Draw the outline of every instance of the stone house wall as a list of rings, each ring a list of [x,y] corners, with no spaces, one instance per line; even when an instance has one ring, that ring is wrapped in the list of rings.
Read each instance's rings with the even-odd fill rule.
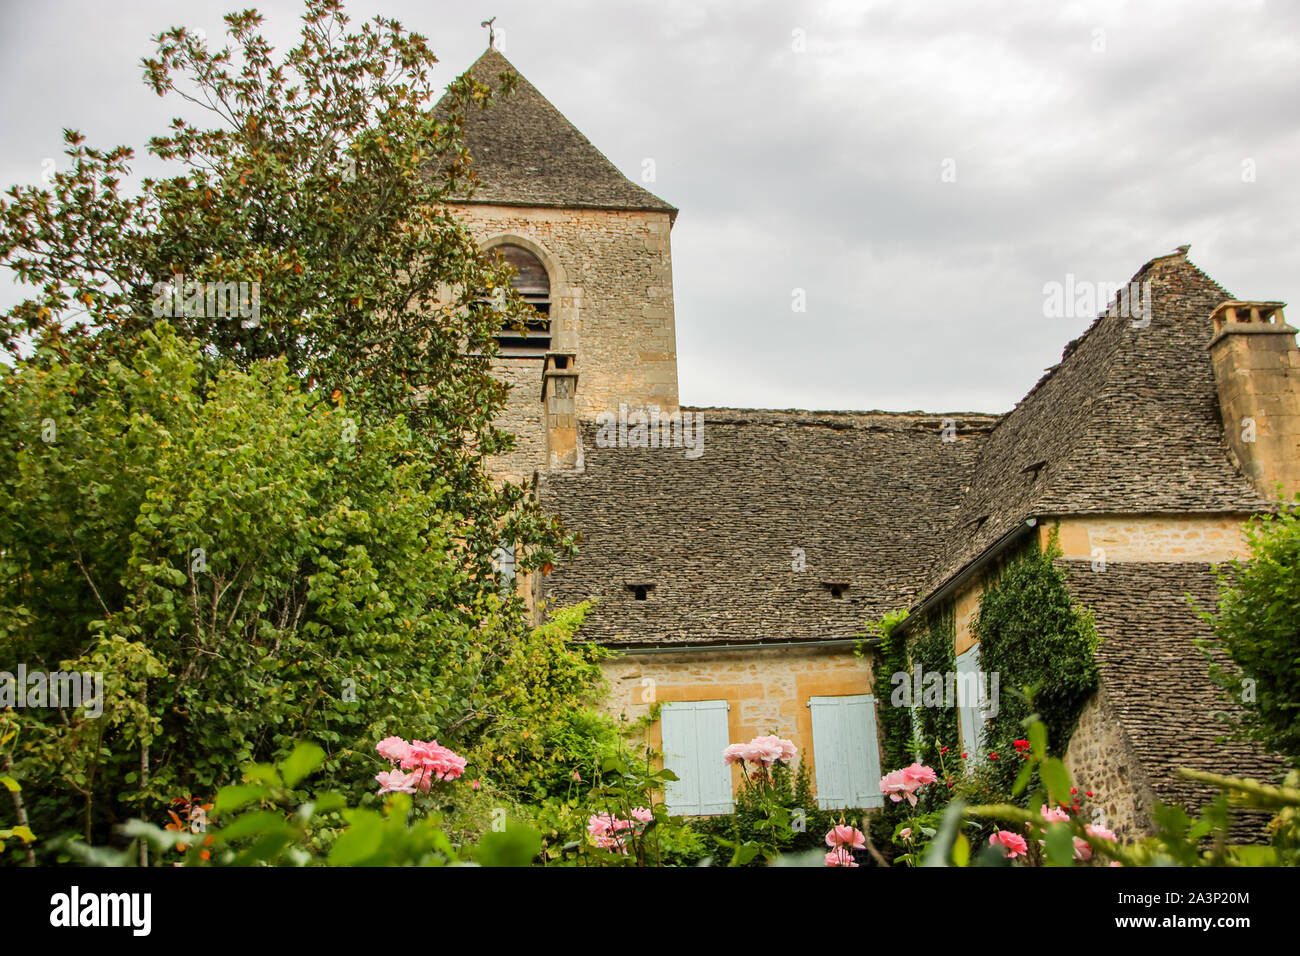
[[[851,642],[842,647],[774,648],[751,647],[721,650],[679,651],[652,654],[622,653],[603,662],[602,669],[611,689],[604,709],[614,717],[634,721],[646,717],[655,703],[675,701],[726,700],[730,705],[728,719],[731,743],[740,743],[770,732],[793,741],[799,751],[799,759],[815,771],[809,698],[815,696],[845,696],[872,693],[872,669],[868,658],[854,655]],[[656,722],[648,726],[644,743],[658,751],[663,746],[660,725]],[[740,788],[739,767],[733,768],[733,787]],[[890,702],[875,701],[877,708]]]

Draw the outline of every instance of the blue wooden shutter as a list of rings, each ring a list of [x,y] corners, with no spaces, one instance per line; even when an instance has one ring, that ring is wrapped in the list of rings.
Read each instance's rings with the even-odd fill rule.
[[[665,767],[673,771],[680,779],[668,782],[664,791],[670,813],[690,815],[726,814],[733,811],[731,771],[723,762],[723,752],[730,742],[727,718],[728,705],[725,700],[664,703],[660,713]]]
[[[516,550],[513,544],[504,544],[494,550],[493,557],[495,567],[501,581],[503,588],[514,584],[516,573]]]
[[[879,785],[881,774],[873,697],[868,694],[838,697],[811,697],[809,703],[812,714],[814,757],[818,805],[822,809],[867,808],[883,806],[883,798]]]
[[[973,761],[981,751],[984,714],[980,682],[980,663],[977,644],[956,658],[957,679],[956,688],[962,746]]]

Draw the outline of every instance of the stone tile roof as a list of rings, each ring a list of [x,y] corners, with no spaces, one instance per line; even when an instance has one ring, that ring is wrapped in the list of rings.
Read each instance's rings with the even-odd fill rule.
[[[1131,281],[1150,281],[1152,312],[1149,327],[1135,328],[1132,318],[1102,316],[1078,339],[1068,344],[1062,358],[1000,422],[983,444],[970,487],[946,532],[925,591],[932,591],[1028,516],[1118,512],[1136,513],[1249,512],[1271,507],[1228,458],[1213,370],[1207,348],[1212,336],[1211,311],[1231,295],[1180,254],[1153,259]]]
[[[479,182],[468,202],[516,205],[662,211],[674,216],[678,210],[626,178],[613,164],[495,49],[488,49],[467,71],[477,80],[496,87],[500,73],[509,72],[519,77],[513,94],[497,97],[487,108],[469,107],[464,117],[464,140]],[[447,108],[444,99],[435,109],[445,115]]]
[[[775,642],[853,638],[867,620],[912,602],[944,528],[951,519],[983,438],[998,418],[965,413],[812,412],[703,408],[704,434],[703,456],[689,461],[681,449],[597,448],[595,425],[583,424],[584,472],[540,475],[539,496],[544,506],[582,534],[579,558],[556,568],[545,580],[546,597],[558,605],[593,597],[600,601],[583,628],[584,636],[602,643],[634,645]],[[946,444],[939,435],[943,417],[955,418],[960,439]],[[629,584],[653,584],[646,601],[635,600]],[[795,548],[804,548],[806,571],[793,571]],[[824,584],[848,583],[838,600]]]
[[[1141,763],[1139,769],[1158,801],[1198,808],[1216,793],[1211,789],[1177,777],[1176,770],[1181,767],[1268,780],[1282,767],[1281,760],[1253,744],[1218,741],[1228,730],[1214,715],[1228,708],[1208,676],[1207,661],[1193,640],[1209,636],[1210,629],[1187,599],[1188,594],[1203,610],[1216,606],[1217,585],[1209,563],[1107,563],[1104,571],[1093,572],[1089,562],[1062,561],[1074,597],[1094,611],[1102,641],[1097,654],[1101,669],[1102,691]],[[1257,836],[1257,827],[1267,816],[1249,815],[1234,827],[1234,837]]]

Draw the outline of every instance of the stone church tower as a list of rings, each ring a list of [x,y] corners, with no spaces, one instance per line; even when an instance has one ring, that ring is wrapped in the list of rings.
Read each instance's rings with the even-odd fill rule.
[[[668,414],[678,409],[677,373],[670,240],[676,209],[629,180],[521,75],[515,91],[484,109],[470,109],[465,118],[465,142],[480,183],[470,199],[450,206],[484,250],[496,250],[519,271],[513,285],[540,313],[527,335],[503,334],[497,374],[512,387],[509,404],[500,424],[518,437],[516,451],[490,463],[493,473],[516,482],[528,481],[537,470],[579,466],[582,458],[578,424],[607,411],[617,413],[619,405],[657,406]],[[469,69],[475,79],[494,86],[501,72],[517,72],[500,52],[490,47]]]

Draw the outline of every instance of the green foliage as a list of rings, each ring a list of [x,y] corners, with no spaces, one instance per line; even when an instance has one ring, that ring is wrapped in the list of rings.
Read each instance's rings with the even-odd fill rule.
[[[1201,614],[1212,625],[1212,637],[1201,644],[1210,657],[1210,674],[1234,705],[1226,716],[1239,738],[1258,742],[1271,751],[1285,755],[1293,765],[1300,764],[1300,656],[1296,636],[1300,631],[1300,497],[1274,514],[1256,516],[1245,527],[1250,556],[1244,563],[1236,558],[1216,569],[1220,589],[1217,612]],[[1224,665],[1223,654],[1236,666]]]
[[[621,747],[603,757],[589,775],[573,781],[565,799],[547,799],[535,812],[544,840],[543,858],[547,865],[614,867],[678,866],[691,864],[703,854],[702,843],[680,816],[672,817],[662,799],[665,784],[678,778],[669,770],[652,768],[650,750],[638,756]],[[608,821],[626,821],[628,825],[614,830],[614,844],[601,847],[588,827],[597,818]],[[652,814],[648,821],[639,818],[646,810]]]
[[[826,851],[824,838],[830,828],[840,822],[861,825],[862,811],[826,811],[818,809],[807,763],[801,760],[795,772],[782,760],[771,766],[765,786],[744,786],[737,796],[735,809],[732,815],[694,819],[691,826],[702,838],[702,857],[716,865],[743,866],[772,865],[782,854],[794,854],[820,849],[819,864]]]
[[[913,674],[917,669],[926,674],[946,674],[955,672],[955,617],[953,609],[950,605],[925,620],[923,629],[910,631],[908,653]],[[916,759],[920,762],[931,766],[939,763],[941,747],[946,746],[953,750],[960,747],[957,708],[953,707],[923,707],[918,700],[917,712],[921,725],[919,734],[920,751]],[[899,768],[891,765],[885,772]],[[911,761],[903,761],[902,767]]]
[[[179,850],[186,866],[444,866],[471,862],[483,866],[529,866],[541,849],[540,834],[523,826],[485,834],[477,846],[455,846],[443,830],[441,815],[415,810],[411,796],[394,794],[378,809],[350,806],[342,793],[315,790],[308,796],[297,786],[324,764],[326,752],[314,744],[299,744],[279,765],[257,764],[246,769],[245,783],[222,788],[217,794],[213,820],[221,825],[210,832],[203,828],[190,832],[175,832],[138,819],[123,825],[119,831],[132,842],[123,850],[70,841],[66,850],[85,864],[104,866],[133,866],[139,858],[137,846],[144,842],[161,864]]]
[[[898,626],[907,616],[907,609],[900,609],[887,614],[878,621],[869,622],[867,638],[857,649],[857,654],[863,654],[869,646],[874,651],[873,668],[873,695],[878,704],[877,710],[883,742],[882,749],[882,764],[891,769],[908,765],[912,758],[912,740],[914,731],[909,708],[892,705],[895,687],[893,676],[898,673],[911,674],[907,643],[902,634],[894,634]],[[874,639],[876,643],[872,646],[866,642]]]
[[[926,728],[913,726],[911,708],[904,706],[895,706],[896,685],[893,679],[895,674],[910,675],[912,669],[907,638],[897,628],[909,615],[905,608],[886,613],[879,621],[868,622],[867,641],[874,639],[873,678],[873,695],[876,702],[882,742],[881,752],[882,764],[886,772],[909,765],[915,757],[916,742],[913,735],[924,732]],[[869,831],[873,842],[887,854],[892,847],[894,835],[907,815],[900,804],[886,801],[884,807],[871,816]],[[858,653],[864,653],[870,645],[865,641],[858,647]]]
[[[1008,770],[1024,770],[1023,766],[977,759],[967,761],[962,775],[954,777],[954,785],[948,793],[953,802],[959,801],[967,805],[982,805],[995,804],[1012,801],[1011,787],[1008,783],[1007,776]],[[968,824],[967,834],[973,845],[984,846],[995,828],[991,822]],[[1032,782],[1038,783],[1035,776]]]
[[[473,751],[472,761],[489,773],[502,791],[518,801],[540,801],[567,795],[576,772],[590,779],[606,759],[620,752],[621,737],[614,721],[594,709],[608,690],[598,663],[607,653],[597,645],[573,640],[591,607],[590,601],[552,612],[547,622],[517,639],[484,691],[498,719],[484,723],[482,741]]]
[[[162,32],[144,66],[148,87],[206,110],[211,128],[179,120],[148,144],[169,172],[129,193],[131,148],[95,149],[68,130],[66,158],[49,187],[12,187],[0,203],[0,260],[32,292],[0,318],[0,350],[29,358],[4,371],[0,423],[11,439],[0,454],[0,656],[39,668],[102,669],[107,681],[104,716],[27,711],[13,758],[38,832],[105,839],[109,821],[153,812],[179,793],[213,794],[244,761],[274,759],[300,733],[327,747],[324,775],[355,794],[378,765],[371,747],[388,733],[442,737],[463,747],[538,717],[557,752],[595,729],[588,714],[539,718],[540,709],[574,700],[589,671],[555,657],[570,682],[544,703],[519,690],[540,673],[547,637],[531,648],[520,597],[501,588],[491,560],[502,539],[515,544],[525,572],[573,552],[574,540],[518,486],[492,482],[483,462],[514,442],[494,425],[507,391],[491,374],[497,330],[532,313],[510,287],[511,268],[480,253],[445,201],[474,183],[461,137],[465,116],[510,93],[510,76],[496,90],[465,77],[450,83],[441,109],[430,109],[442,89],[426,39],[382,17],[353,28],[335,0],[307,0],[299,44],[279,55],[260,33],[261,17],[251,10],[226,16],[227,45],[217,49],[183,27]],[[246,297],[230,302],[212,283],[245,283]],[[501,669],[513,668],[516,694],[499,695]],[[554,778],[524,784],[553,791]]]
[[[0,828],[0,855],[4,854],[6,847],[16,839],[25,850],[28,860],[32,859],[30,845],[36,841],[36,837],[32,830],[23,822],[10,827]],[[13,800],[16,806],[22,806],[22,787],[18,780],[7,772],[0,774],[0,789],[6,792]],[[0,716],[0,750],[17,736],[17,728],[10,726],[10,722]],[[12,769],[12,759],[7,758],[3,767],[8,771]]]
[[[350,435],[344,409],[320,403],[300,389],[282,360],[201,378],[199,351],[163,325],[146,333],[128,362],[111,361],[100,375],[81,363],[19,364],[0,386],[0,425],[15,439],[0,452],[0,647],[32,669],[94,672],[105,676],[104,712],[23,710],[24,735],[14,760],[33,785],[29,811],[43,833],[78,829],[88,842],[104,838],[106,822],[163,805],[178,793],[212,794],[242,761],[274,759],[288,737],[310,735],[330,749],[326,770],[333,785],[356,789],[379,768],[372,744],[390,733],[473,741],[495,730],[497,753],[512,746],[510,733],[529,727],[551,742],[598,728],[578,707],[597,692],[599,672],[590,653],[567,645],[585,610],[572,611],[531,635],[494,589],[481,589],[472,562],[463,561],[462,522],[447,505],[454,494],[432,472],[425,445],[401,417]],[[555,788],[562,768],[547,756],[550,775],[538,786]],[[60,422],[55,442],[41,440],[46,418]]]
[[[1027,719],[1032,712],[1038,713],[1050,739],[1059,742],[1063,754],[1085,703],[1096,690],[1099,673],[1094,654],[1099,641],[1092,613],[1072,602],[1064,571],[1052,564],[1057,551],[1054,543],[1044,551],[1032,546],[1009,564],[984,592],[973,630],[979,642],[981,671],[1000,674],[999,712],[984,727],[985,752],[998,755],[995,761],[1008,790],[1020,768],[1012,743],[1024,733]]]
[[[502,323],[517,324],[533,313],[510,286],[511,268],[479,251],[446,202],[475,184],[462,136],[466,116],[511,93],[514,77],[503,74],[497,90],[464,76],[447,84],[434,76],[436,59],[425,38],[382,16],[353,29],[338,0],[306,0],[299,44],[279,55],[261,33],[262,18],[254,11],[227,14],[225,46],[211,48],[200,34],[176,27],[155,36],[155,55],[144,60],[146,85],[156,94],[186,100],[211,127],[178,119],[147,145],[169,172],[130,193],[132,148],[93,149],[73,130],[65,131],[67,157],[48,188],[12,187],[0,205],[0,261],[34,292],[0,319],[0,348],[14,355],[30,347],[40,362],[82,361],[101,373],[110,359],[133,353],[139,334],[166,317],[182,336],[202,342],[201,377],[228,363],[248,371],[265,360],[283,358],[291,374],[321,398],[339,392],[360,429],[401,415],[419,436],[464,525],[460,538],[484,588],[494,587],[491,556],[502,535],[518,545],[523,570],[550,563],[574,544],[519,486],[491,482],[482,458],[509,449],[514,439],[493,425],[507,399],[507,388],[490,374]],[[247,283],[243,312],[208,294],[211,283]]]
[[[1045,770],[1055,786],[1064,770],[1056,757],[1047,762],[1022,761],[1014,744],[1026,731],[1031,713],[1040,714],[1044,738],[1068,741],[1081,709],[1097,686],[1096,631],[1090,612],[1073,605],[1063,572],[1052,564],[1057,551],[1054,540],[1044,552],[1032,545],[999,569],[984,590],[973,632],[979,641],[981,669],[985,675],[998,674],[998,712],[984,725],[984,757],[962,758],[957,706],[917,706],[915,714],[921,738],[919,761],[937,770],[939,783],[919,790],[917,808],[889,803],[880,815],[882,830],[901,861],[915,862],[950,802],[983,805],[1025,800],[1025,787],[1038,784]],[[894,641],[883,641],[875,691],[882,701],[890,689],[886,682],[895,670],[945,675],[955,672],[955,620],[951,601],[918,627],[908,628],[907,667]],[[912,741],[897,707],[881,708],[881,719],[898,739],[886,743],[886,770],[900,769],[912,761]],[[970,855],[986,843],[993,824],[976,820],[962,824],[968,832],[950,838],[950,852]],[[912,830],[910,841],[899,837],[904,829]]]
[[[1197,771],[1181,770],[1179,775],[1214,787],[1220,793],[1195,819],[1180,807],[1158,804],[1152,810],[1155,834],[1128,845],[1114,841],[1091,827],[1083,814],[1072,814],[1067,822],[1048,823],[1040,813],[1041,807],[1064,805],[1070,801],[1071,779],[1061,762],[1049,753],[1046,725],[1033,713],[1023,725],[1032,746],[1012,795],[1026,794],[1026,808],[1004,803],[971,806],[958,797],[952,801],[927,852],[924,866],[1005,866],[1010,862],[1000,849],[988,846],[988,833],[1003,828],[1025,837],[1029,851],[1020,861],[1027,865],[1074,866],[1086,861],[1088,865],[1105,865],[1110,861],[1123,866],[1300,866],[1300,772],[1292,771],[1283,787]],[[1274,811],[1272,846],[1233,846],[1227,842],[1233,807]],[[1047,783],[1027,790],[1034,778]],[[971,846],[982,848],[972,860]]]

